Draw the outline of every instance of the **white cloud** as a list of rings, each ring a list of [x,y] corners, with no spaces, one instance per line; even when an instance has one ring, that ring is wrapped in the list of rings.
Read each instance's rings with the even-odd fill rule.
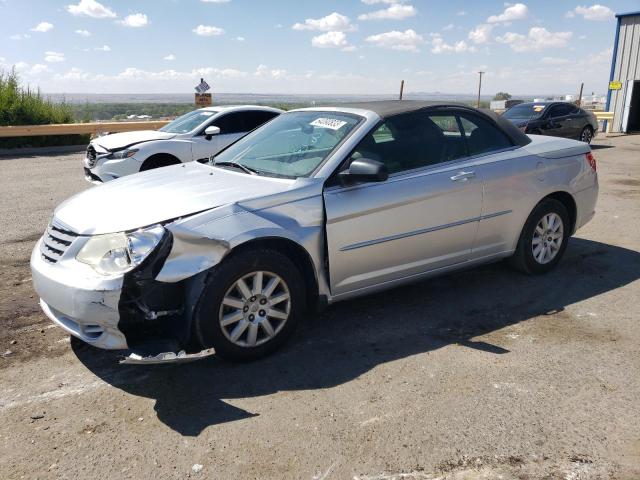
[[[459,10],[461,11],[457,11],[456,14],[458,16],[466,16],[467,14],[468,13],[464,10]]]
[[[199,25],[192,31],[196,34],[202,36],[219,36],[224,34],[225,30],[221,28],[213,26],[203,25]]]
[[[564,58],[548,57],[544,57],[541,59],[541,63],[545,65],[561,65],[568,64],[569,60]]]
[[[15,34],[8,37],[12,40],[15,40],[20,41],[18,40],[23,40],[31,38],[32,37],[28,34]]]
[[[20,61],[14,65],[16,69],[21,75],[30,76],[36,76],[45,73],[51,72],[50,68],[44,64],[36,64],[32,66],[26,62]],[[0,58],[0,64],[4,63],[4,58]]]
[[[313,37],[311,42],[313,47],[322,48],[346,48],[348,44],[345,33],[338,31],[330,31],[314,37]]]
[[[61,53],[52,51],[48,51],[46,52],[45,53],[45,61],[51,63],[56,63],[63,62],[65,61],[65,57],[64,53]]]
[[[78,16],[86,16],[94,18],[116,18],[116,13],[95,0],[81,0],[77,5],[71,4],[66,6],[66,10],[73,15]]]
[[[364,14],[359,15],[358,19],[363,21],[370,20],[399,20],[415,16],[418,11],[411,5],[407,5],[394,3],[387,8]]]
[[[259,64],[254,73],[254,76],[259,77],[269,77],[275,79],[281,79],[286,77],[288,71],[281,69],[269,69],[265,64]]]
[[[501,23],[508,22],[525,19],[529,15],[529,11],[526,5],[521,3],[513,4],[514,5],[509,4],[502,14],[490,16],[487,20],[488,23]]]
[[[583,6],[577,6],[574,10],[567,12],[566,17],[572,18],[578,15],[582,16],[585,20],[598,21],[602,21],[611,20],[615,18],[614,12],[608,7],[596,4],[589,7]]]
[[[144,27],[149,23],[147,15],[142,13],[137,13],[126,16],[120,23],[124,26],[134,28]]]
[[[449,31],[454,29],[455,25],[451,23],[442,28],[442,31]]]
[[[491,35],[494,25],[490,24],[482,24],[475,27],[475,29],[470,31],[468,35],[469,40],[470,40],[476,44],[483,44],[489,42],[491,39]]]
[[[229,0],[201,0],[201,2],[206,3],[210,3],[221,4],[228,3],[231,1]]]
[[[95,47],[94,50],[96,51],[100,51],[107,52],[111,51],[111,49],[108,45],[104,45],[101,47]]]
[[[469,45],[464,41],[459,41],[453,44],[447,44],[438,33],[430,35],[432,36],[431,45],[432,45],[431,52],[435,54],[452,53],[458,53],[473,52],[475,51],[475,47]]]
[[[424,43],[423,37],[411,29],[403,31],[391,31],[375,35],[367,36],[366,41],[371,44],[379,47],[402,51],[417,52],[419,51],[418,46]]]
[[[572,36],[572,32],[549,32],[545,27],[532,27],[526,36],[512,32],[508,32],[501,36],[496,38],[497,42],[508,44],[515,52],[537,51],[549,48],[562,48],[567,46],[569,40]]]
[[[91,34],[88,30],[83,30],[79,29],[81,30],[75,30],[75,33],[79,35],[84,37],[88,37],[92,35]]]
[[[237,36],[236,39],[239,42],[243,42],[245,41],[245,37],[241,36]]]
[[[382,4],[393,4],[400,3],[404,0],[360,0],[365,4],[369,5]]]
[[[54,25],[48,22],[40,22],[39,24],[32,28],[31,27],[31,31],[44,33],[49,31],[53,29]]]
[[[356,27],[352,24],[347,16],[334,12],[322,18],[314,19],[308,18],[302,23],[295,23],[292,27],[292,29],[297,30],[327,31],[338,31],[342,32],[353,31]]]
[[[30,74],[32,75],[36,75],[51,71],[47,65],[43,64],[36,64],[31,67]]]
[[[173,54],[169,54],[162,58],[165,60],[168,61],[174,61],[176,58],[177,57]]]

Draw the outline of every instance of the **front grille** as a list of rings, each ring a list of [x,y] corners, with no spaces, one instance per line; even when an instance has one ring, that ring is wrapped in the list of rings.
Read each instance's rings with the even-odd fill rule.
[[[96,164],[97,158],[97,154],[95,148],[91,145],[89,145],[86,152],[87,164],[89,168],[93,168]]]
[[[55,263],[60,259],[72,242],[76,239],[78,235],[72,232],[57,226],[51,221],[43,238],[40,249],[43,259],[50,263]]]

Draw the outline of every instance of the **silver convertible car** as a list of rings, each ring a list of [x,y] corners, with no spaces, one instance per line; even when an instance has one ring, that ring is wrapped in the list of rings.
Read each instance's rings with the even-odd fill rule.
[[[230,360],[255,359],[281,346],[304,317],[326,304],[483,263],[509,258],[514,266],[527,274],[544,274],[559,263],[571,235],[593,217],[598,191],[596,164],[588,144],[566,139],[526,135],[500,116],[461,105],[403,101],[391,101],[302,109],[285,113],[236,142],[203,164],[195,162],[139,173],[83,192],[60,204],[31,257],[33,282],[48,318],[75,337],[99,348],[132,350],[129,361],[173,361],[213,352]]]

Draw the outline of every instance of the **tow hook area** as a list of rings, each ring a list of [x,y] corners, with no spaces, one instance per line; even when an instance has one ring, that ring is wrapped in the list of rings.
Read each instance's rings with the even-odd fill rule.
[[[177,352],[166,352],[153,355],[142,355],[134,352],[122,359],[119,363],[124,364],[145,365],[177,363],[186,363],[195,361],[212,356],[215,352],[213,348],[209,348],[196,353],[188,354],[183,350]]]

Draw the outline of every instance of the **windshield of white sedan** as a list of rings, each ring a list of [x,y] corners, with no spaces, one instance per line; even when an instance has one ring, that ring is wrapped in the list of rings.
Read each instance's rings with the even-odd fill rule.
[[[173,121],[158,130],[163,132],[181,134],[190,132],[210,118],[217,112],[213,111],[206,111],[196,110],[179,117]]]
[[[523,104],[512,107],[502,115],[506,118],[512,120],[532,120],[541,117],[545,110],[546,105],[542,104]]]
[[[293,112],[281,115],[237,142],[213,158],[213,164],[239,164],[259,174],[292,178],[309,176],[354,129],[362,119],[354,115],[334,112],[306,111],[308,112]]]

